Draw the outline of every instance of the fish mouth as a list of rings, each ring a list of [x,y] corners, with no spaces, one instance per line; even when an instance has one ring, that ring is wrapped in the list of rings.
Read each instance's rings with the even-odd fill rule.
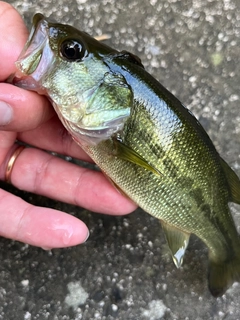
[[[14,85],[30,90],[40,91],[41,83],[43,78],[50,70],[52,64],[53,66],[54,55],[49,44],[49,25],[47,21],[42,14],[38,13],[33,16],[33,25],[31,30],[27,41],[15,64],[17,69],[12,81]]]

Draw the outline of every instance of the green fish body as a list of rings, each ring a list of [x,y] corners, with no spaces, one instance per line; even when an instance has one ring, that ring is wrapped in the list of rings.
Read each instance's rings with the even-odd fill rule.
[[[70,26],[49,22],[40,13],[33,18],[33,28],[24,49],[16,63],[18,70],[13,79],[13,83],[29,90],[34,90],[49,97],[60,119],[75,140],[89,155],[118,188],[147,212],[160,220],[176,266],[181,266],[191,232],[196,235],[207,245],[209,252],[209,289],[214,296],[221,296],[234,281],[240,281],[240,241],[228,205],[230,201],[240,204],[240,182],[238,177],[219,155],[209,137],[200,124],[187,108],[144,69],[138,57],[124,51],[120,52],[100,43],[89,35]]]

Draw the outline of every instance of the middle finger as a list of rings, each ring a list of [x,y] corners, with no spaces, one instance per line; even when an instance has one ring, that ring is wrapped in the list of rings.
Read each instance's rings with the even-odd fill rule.
[[[41,150],[30,148],[26,148],[20,154],[15,163],[12,171],[11,180],[14,185],[20,189],[39,194],[58,200],[86,208],[90,210],[108,214],[125,214],[133,211],[136,207],[134,203],[116,190],[101,172],[94,171],[84,168],[78,166],[53,156]]]
[[[47,98],[36,93],[22,89],[6,83],[0,83],[0,101],[3,101],[9,105],[11,109],[12,117],[11,121],[5,125],[0,126],[0,130],[15,132],[19,132],[18,139],[33,146],[73,157],[79,158],[86,161],[92,161],[81,148],[74,142],[61,123],[56,114],[51,104]],[[4,110],[1,111],[4,115]],[[0,109],[2,106],[0,103]]]
[[[17,139],[33,146],[35,146],[41,149],[47,150],[76,158],[89,162],[93,162],[92,160],[72,138],[71,136],[63,126],[56,114],[55,116],[35,129],[30,131],[20,132],[17,137]]]

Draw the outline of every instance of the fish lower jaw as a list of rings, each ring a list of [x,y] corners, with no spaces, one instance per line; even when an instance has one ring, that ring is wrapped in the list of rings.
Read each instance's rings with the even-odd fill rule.
[[[27,90],[34,91],[42,95],[47,95],[46,91],[39,83],[39,81],[35,81],[31,76],[25,76],[22,74],[20,75],[17,73],[12,77],[10,82],[14,85],[24,89]]]

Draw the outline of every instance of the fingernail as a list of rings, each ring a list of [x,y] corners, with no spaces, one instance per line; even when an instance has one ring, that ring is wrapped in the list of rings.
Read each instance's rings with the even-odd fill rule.
[[[40,247],[45,251],[51,251],[52,249],[53,248],[44,247]]]
[[[13,117],[13,111],[11,106],[5,102],[1,101],[0,102],[0,126],[2,126],[6,125],[10,123]]]
[[[88,239],[90,234],[88,230],[88,233],[83,243],[85,243]]]
[[[62,239],[64,246],[68,246],[75,245],[77,244],[86,242],[89,236],[89,231],[83,229],[83,227],[82,225],[80,230],[80,228],[77,228],[77,229],[70,225],[64,227],[66,228],[60,231],[62,231]],[[84,232],[86,236],[84,238]],[[82,222],[79,223],[83,224]]]

